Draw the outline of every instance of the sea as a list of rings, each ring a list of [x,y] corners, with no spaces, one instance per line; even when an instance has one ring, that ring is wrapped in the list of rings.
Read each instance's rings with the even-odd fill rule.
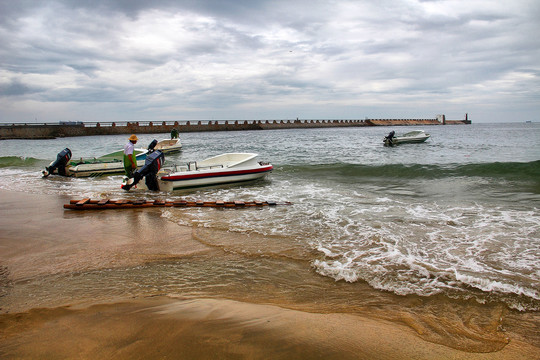
[[[259,154],[259,160],[272,163],[275,169],[264,179],[246,183],[175,191],[169,193],[136,191],[126,192],[120,188],[122,175],[88,178],[41,177],[41,171],[66,147],[72,151],[73,158],[98,156],[121,149],[127,140],[127,135],[58,138],[43,140],[0,140],[0,190],[57,195],[72,198],[225,200],[292,202],[292,205],[253,209],[161,208],[158,215],[165,221],[194,228],[194,235],[201,243],[221,251],[228,260],[188,261],[182,258],[153,262],[127,269],[94,269],[78,276],[55,275],[58,283],[78,282],[69,293],[71,297],[94,296],[101,279],[107,279],[107,291],[142,296],[157,294],[210,296],[255,297],[252,301],[314,302],[323,297],[329,312],[347,302],[365,306],[355,286],[398,297],[439,298],[483,304],[499,304],[517,311],[540,311],[540,123],[514,122],[439,126],[353,127],[248,131],[180,133],[183,151],[166,157],[164,167],[182,164],[229,152],[251,152]],[[383,137],[393,130],[398,134],[421,128],[432,136],[424,143],[383,147]],[[165,138],[169,134],[138,134],[140,146]],[[39,293],[37,285],[32,291]]]

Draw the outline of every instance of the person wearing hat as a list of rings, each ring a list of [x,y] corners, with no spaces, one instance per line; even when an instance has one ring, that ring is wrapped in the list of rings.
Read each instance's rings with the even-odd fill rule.
[[[125,173],[127,177],[131,178],[133,177],[133,173],[137,168],[137,163],[136,158],[134,154],[134,146],[137,142],[138,138],[134,134],[129,137],[129,141],[125,144],[124,149],[124,165]]]

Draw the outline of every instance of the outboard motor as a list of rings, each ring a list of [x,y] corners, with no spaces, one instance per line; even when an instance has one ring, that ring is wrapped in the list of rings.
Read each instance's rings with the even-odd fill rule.
[[[149,144],[147,149],[150,153],[154,151],[154,149],[158,142],[155,138],[150,144]]]
[[[146,185],[149,190],[155,191],[159,191],[159,186],[157,178],[157,174],[161,167],[164,161],[164,155],[161,151],[157,150],[147,155],[144,166],[140,169],[134,172],[134,177],[128,180],[127,183],[122,185],[121,188],[128,191],[140,181],[144,176]]]
[[[57,159],[48,167],[42,172],[44,178],[53,173],[57,169],[58,174],[62,176],[66,176],[66,166],[71,158],[73,154],[69,148],[66,148],[57,154]]]
[[[385,135],[384,141],[385,145],[392,146],[393,144],[393,139],[395,135],[395,131],[391,131],[386,137]]]

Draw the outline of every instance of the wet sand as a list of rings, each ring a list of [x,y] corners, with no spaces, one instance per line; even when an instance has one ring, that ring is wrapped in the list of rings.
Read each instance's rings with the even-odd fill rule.
[[[74,301],[36,298],[17,294],[16,288],[30,279],[66,273],[76,277],[78,273],[104,268],[121,268],[172,259],[202,256],[214,250],[197,241],[191,228],[179,226],[160,218],[160,212],[155,210],[111,211],[98,212],[87,216],[61,209],[67,198],[0,191],[0,284],[3,289],[0,295],[0,359],[67,358],[98,359],[108,358],[123,359],[149,358],[224,359],[457,359],[540,359],[540,348],[536,342],[527,340],[527,333],[538,331],[536,319],[520,329],[520,317],[514,314],[510,318],[512,330],[506,333],[504,343],[487,352],[470,352],[423,340],[421,336],[422,329],[415,328],[413,320],[407,327],[406,317],[393,321],[348,313],[327,311],[315,312],[313,307],[296,304],[286,307],[219,298],[204,298],[192,293],[185,297],[109,295],[80,299]],[[401,303],[404,309],[411,305],[405,296]],[[164,235],[157,240],[155,236],[156,226]],[[396,306],[400,306],[401,297],[396,297]]]
[[[2,358],[43,358],[122,359],[155,358],[210,359],[435,359],[533,359],[538,356],[538,349],[516,341],[496,353],[479,354],[460,351],[421,340],[408,328],[383,321],[378,321],[345,314],[316,314],[284,309],[275,306],[248,304],[227,300],[199,299],[191,300],[159,299],[135,300],[117,304],[96,305],[83,309],[58,308],[52,309],[34,309],[26,313],[3,315],[0,324],[3,334],[0,340]]]

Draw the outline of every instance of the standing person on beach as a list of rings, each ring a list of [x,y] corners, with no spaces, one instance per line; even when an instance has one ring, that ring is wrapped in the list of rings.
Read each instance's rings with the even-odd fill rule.
[[[131,178],[133,177],[133,173],[137,168],[137,163],[136,158],[134,154],[134,146],[138,140],[137,136],[133,134],[130,137],[124,147],[124,165],[125,173],[127,177]]]

